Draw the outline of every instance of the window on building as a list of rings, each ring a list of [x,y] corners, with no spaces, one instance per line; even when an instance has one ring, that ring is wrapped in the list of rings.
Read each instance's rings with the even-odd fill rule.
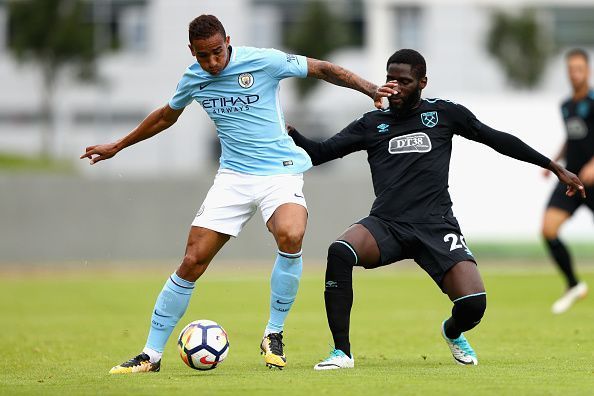
[[[421,35],[422,29],[422,11],[420,7],[416,6],[399,6],[394,8],[394,22],[392,25],[395,30],[393,36],[396,37],[397,43],[396,48],[420,48],[422,45],[422,39]]]
[[[146,50],[148,45],[147,34],[148,34],[147,23],[147,0],[90,0],[90,17],[97,28],[96,33],[97,44],[99,48],[110,48],[115,50],[139,52]]]
[[[88,7],[87,14],[88,23],[95,24],[95,44],[98,49],[105,50],[105,49],[138,52],[147,50],[148,44],[148,0],[84,0]],[[11,39],[10,19],[6,0],[0,0],[0,52],[6,48]]]
[[[594,46],[594,7],[555,7],[550,9],[551,10],[554,33],[554,37],[556,44],[562,47],[567,46]]]
[[[337,19],[339,23],[343,26],[344,30],[349,32],[348,39],[346,45],[356,47],[362,47],[363,43],[364,21],[362,0],[336,0],[332,1],[316,0],[252,0],[253,7],[263,9],[267,12],[253,24],[254,28],[263,30],[255,34],[257,40],[267,46],[271,45],[263,34],[268,29],[273,29],[278,36],[273,39],[286,48],[290,46],[290,34],[304,24],[304,19],[307,15],[307,10],[314,2],[323,3]],[[346,37],[341,37],[336,40],[344,39]],[[278,45],[274,42],[274,46]],[[275,18],[271,20],[268,18]]]

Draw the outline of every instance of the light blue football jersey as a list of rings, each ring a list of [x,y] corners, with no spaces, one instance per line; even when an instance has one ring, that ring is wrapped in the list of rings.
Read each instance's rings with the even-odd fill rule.
[[[299,77],[303,78],[307,76],[307,60],[303,56],[288,54],[278,50],[247,47],[233,47],[229,63],[216,77],[204,71],[197,62],[187,68],[177,87],[176,92],[169,102],[169,106],[174,109],[180,109],[190,104],[194,100],[199,103],[216,125],[216,130],[221,142],[222,153],[219,167],[244,173],[256,175],[293,174],[304,172],[312,166],[311,160],[304,150],[296,146],[286,131],[284,118],[279,99],[279,80],[289,77]]]

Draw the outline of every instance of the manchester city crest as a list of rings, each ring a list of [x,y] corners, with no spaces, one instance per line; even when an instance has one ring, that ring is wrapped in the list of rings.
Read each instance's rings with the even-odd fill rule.
[[[243,73],[239,75],[238,80],[239,85],[243,88],[249,88],[253,85],[254,81],[254,76],[250,73]]]
[[[436,111],[433,111],[429,112],[425,112],[421,114],[421,120],[423,124],[424,125],[429,128],[432,128],[436,126],[438,122],[438,115]]]

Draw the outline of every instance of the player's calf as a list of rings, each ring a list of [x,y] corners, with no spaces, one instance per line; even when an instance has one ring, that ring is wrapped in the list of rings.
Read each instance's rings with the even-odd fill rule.
[[[452,315],[445,323],[445,329],[446,335],[450,338],[456,338],[463,332],[470,330],[480,323],[486,309],[486,293],[484,292],[464,296],[454,300],[454,306],[452,309]]]
[[[328,250],[327,265],[325,277],[325,288],[324,295],[327,318],[333,337],[335,348],[344,352],[345,354],[350,355],[350,345],[349,336],[350,314],[353,302],[352,276],[353,266],[357,264],[358,257],[353,247],[346,241],[339,240],[334,242],[330,245]]]
[[[478,365],[477,355],[464,336],[463,332],[470,330],[480,323],[486,309],[486,293],[482,292],[461,297],[455,300],[451,318],[443,322],[441,332],[443,337],[451,351],[453,358],[458,364],[467,365]]]

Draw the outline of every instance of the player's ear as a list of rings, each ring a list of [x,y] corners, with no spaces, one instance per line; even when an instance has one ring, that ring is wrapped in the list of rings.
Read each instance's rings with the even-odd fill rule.
[[[421,90],[425,88],[427,86],[428,80],[426,76],[422,78],[421,78],[419,82],[419,86]]]
[[[230,45],[230,36],[226,36],[225,41],[225,45],[228,46]]]
[[[188,48],[189,48],[192,55],[193,56],[195,57],[196,56],[193,46],[190,44],[188,44]]]

